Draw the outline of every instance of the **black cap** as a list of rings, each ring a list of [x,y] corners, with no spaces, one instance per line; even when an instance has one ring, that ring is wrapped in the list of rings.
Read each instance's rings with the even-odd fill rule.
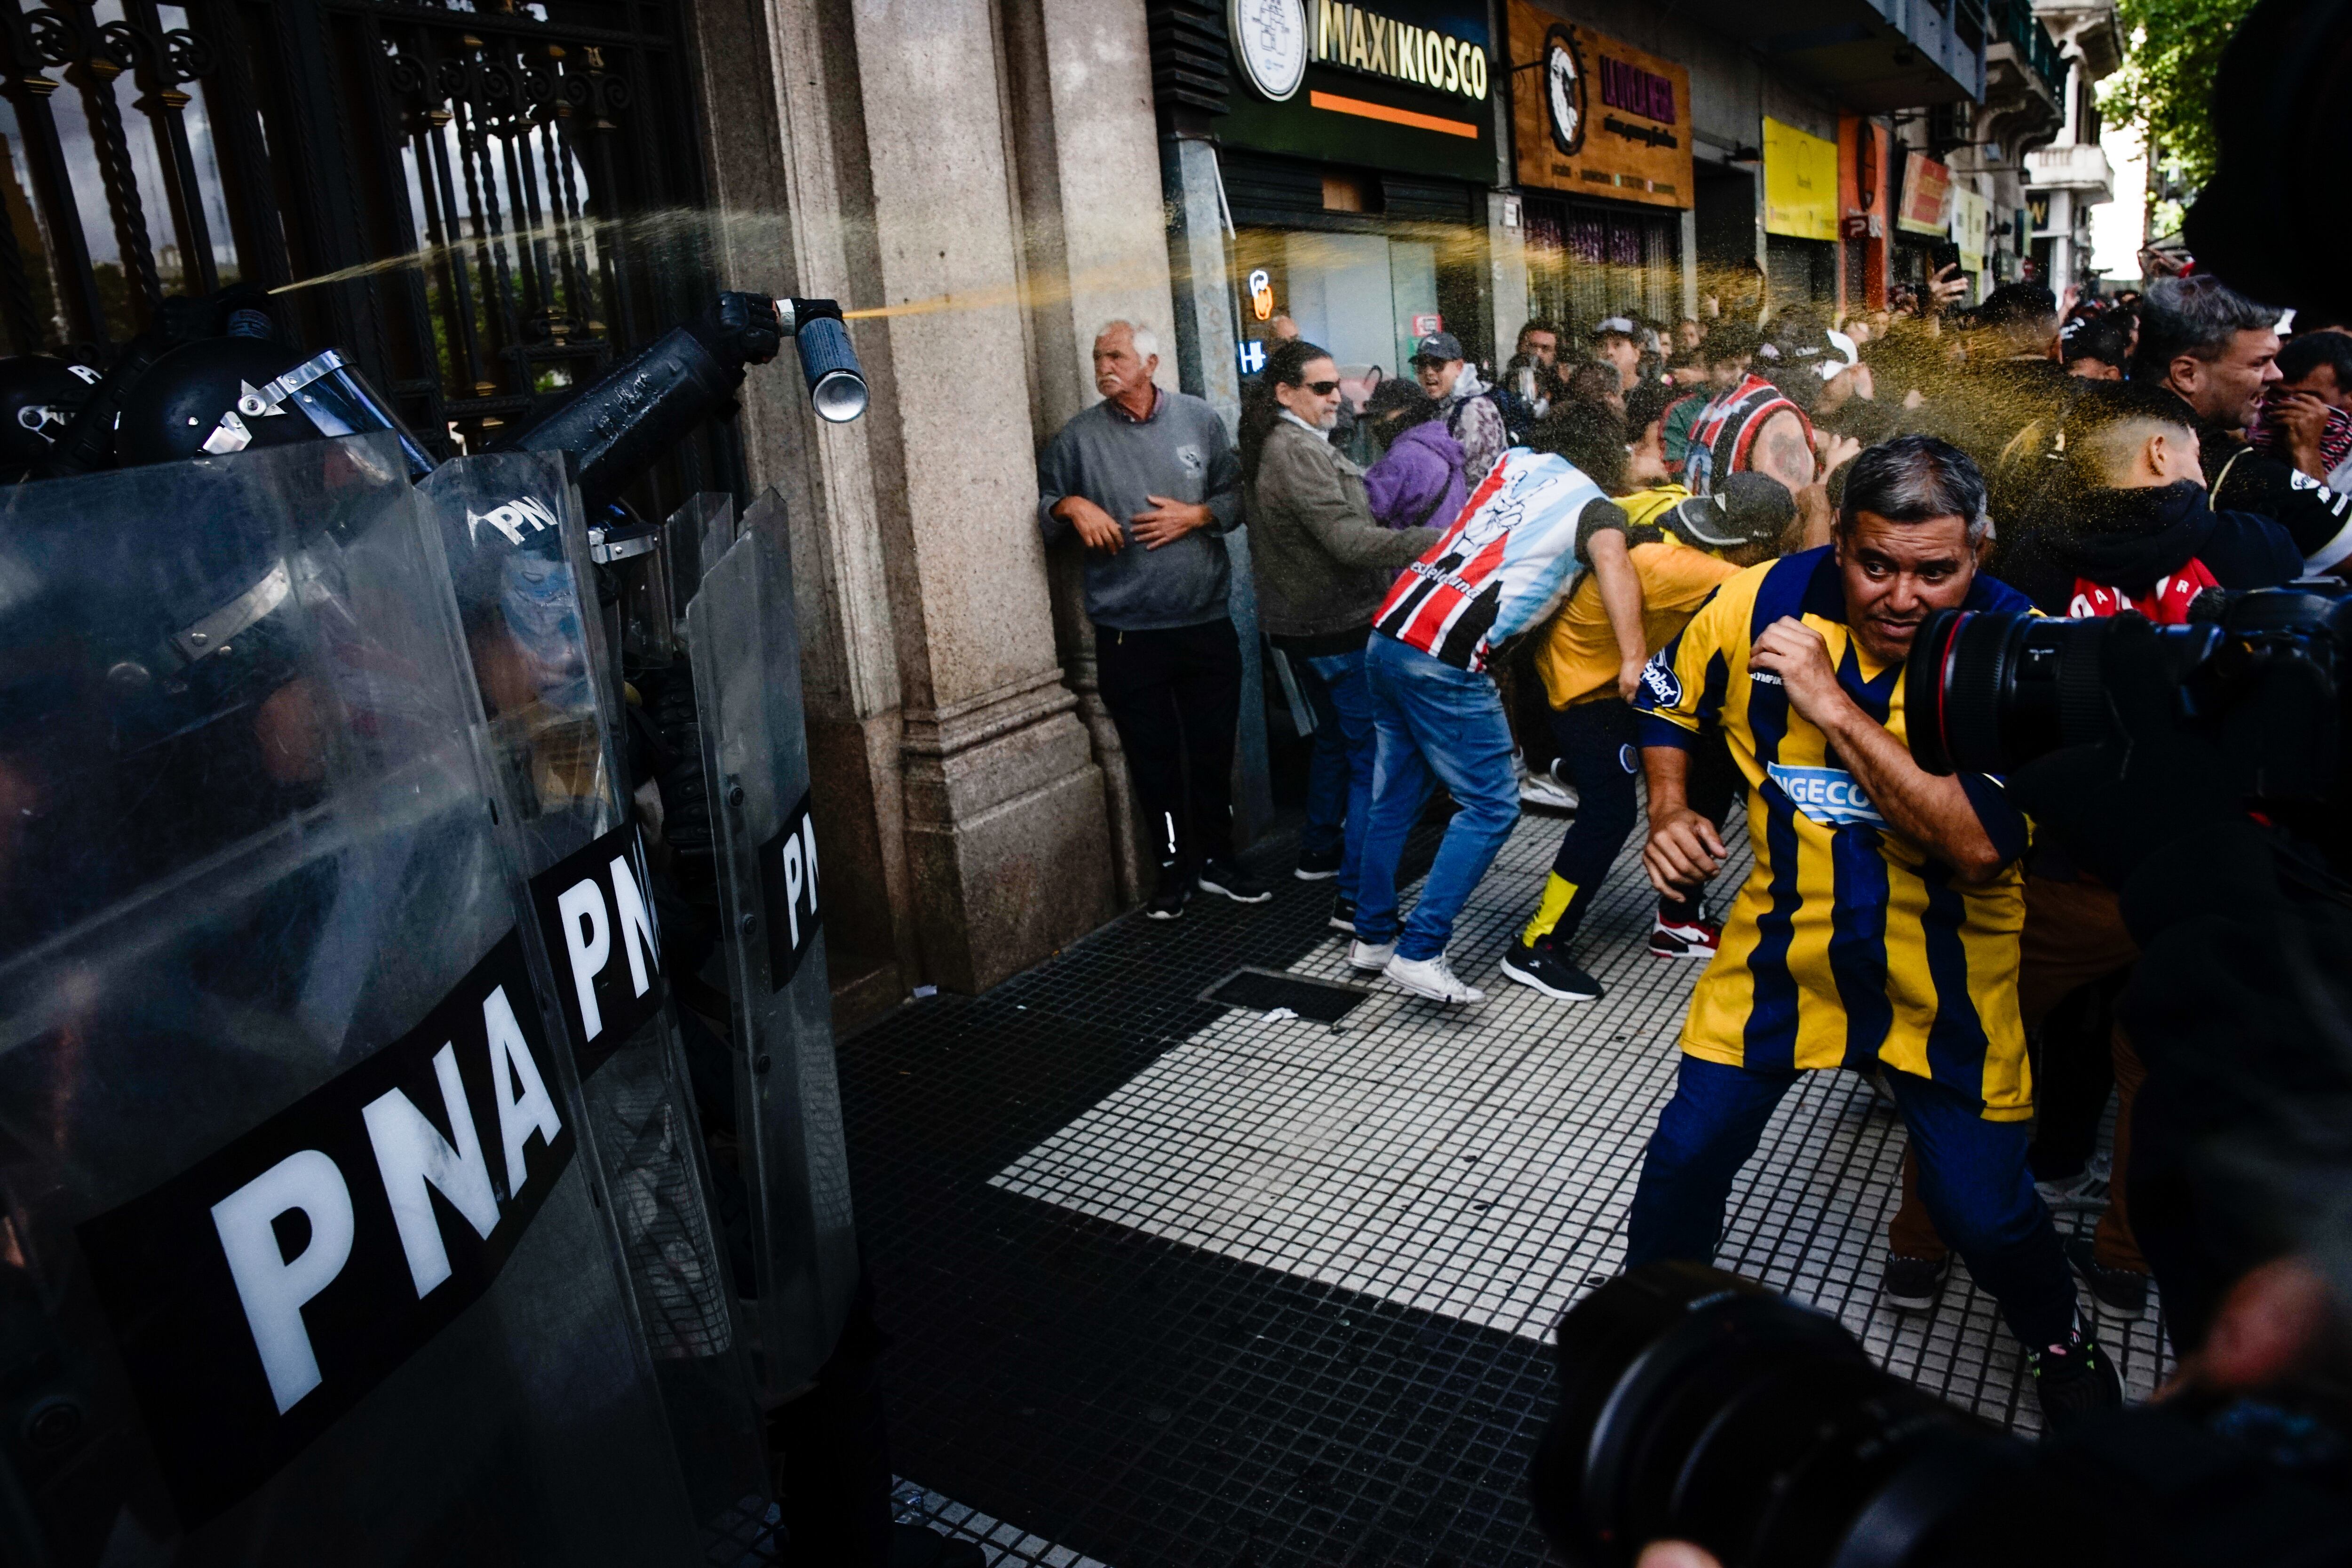
[[[1678,536],[1714,547],[1732,547],[1776,540],[1797,513],[1793,498],[1786,487],[1769,475],[1744,470],[1727,476],[1708,497],[1693,497],[1673,508],[1665,522]]]
[[[2063,362],[2069,365],[2086,358],[2118,368],[2127,364],[2130,346],[2130,324],[2128,319],[2117,312],[2095,317],[2079,317],[2067,323],[2061,335],[2061,352]]]
[[[1413,363],[1427,362],[1442,363],[1465,359],[1462,345],[1455,334],[1441,331],[1425,335],[1417,341],[1412,357]]]

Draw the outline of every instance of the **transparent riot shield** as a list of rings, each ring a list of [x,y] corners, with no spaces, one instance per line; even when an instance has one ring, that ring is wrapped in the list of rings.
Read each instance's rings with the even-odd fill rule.
[[[585,1115],[569,1064],[544,1024],[471,724],[472,699],[432,540],[392,438],[374,436],[16,487],[0,493],[0,1562],[34,1564],[688,1563],[698,1558],[696,1526],[581,1146]]]
[[[751,1195],[761,1385],[772,1399],[804,1382],[833,1350],[845,1321],[857,1274],[822,934],[823,881],[812,817],[797,634],[781,503],[772,493],[746,515],[740,536],[707,574],[688,614],[705,766],[718,831],[718,868],[733,1023],[739,1139]]]
[[[759,1408],[707,1199],[710,1182],[668,972],[673,952],[656,916],[660,887],[625,782],[620,699],[602,630],[587,530],[561,454],[503,453],[464,458],[440,467],[418,489],[435,518],[482,712],[503,837],[531,911],[523,943],[551,1000],[549,1029],[565,1044],[582,1082],[589,1116],[585,1139],[614,1201],[612,1219],[638,1320],[663,1394],[698,1521],[716,1530],[763,1507],[768,1488]]]
[[[688,498],[668,518],[662,531],[676,625],[684,626],[688,606],[705,574],[732,542],[735,525],[732,497],[722,492],[701,492]]]

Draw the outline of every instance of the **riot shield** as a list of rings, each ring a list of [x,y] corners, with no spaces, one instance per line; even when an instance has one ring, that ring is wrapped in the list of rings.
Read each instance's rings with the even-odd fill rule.
[[[656,917],[658,890],[625,781],[620,698],[601,627],[587,529],[561,454],[499,453],[446,463],[418,487],[435,519],[480,702],[503,838],[532,912],[523,943],[551,1000],[549,1029],[569,1047],[589,1111],[584,1140],[605,1180],[620,1254],[699,1521],[716,1529],[768,1492],[760,1414],[706,1197],[710,1181],[667,973],[673,951]]]
[[[471,723],[472,696],[430,536],[392,437],[372,436],[13,487],[0,508],[0,1561],[35,1564],[688,1563],[698,1556],[695,1525],[581,1147],[584,1107],[536,994]]]
[[[713,800],[722,925],[732,1003],[739,1140],[751,1196],[761,1388],[772,1399],[807,1381],[838,1341],[857,1278],[822,932],[822,880],[811,810],[797,634],[780,500],[772,492],[745,516],[740,536],[708,573],[688,609],[688,637],[700,712],[705,773]]]

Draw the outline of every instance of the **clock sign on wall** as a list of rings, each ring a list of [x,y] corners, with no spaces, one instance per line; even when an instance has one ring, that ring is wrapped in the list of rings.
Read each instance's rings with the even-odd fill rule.
[[[1309,51],[1307,20],[1303,0],[1228,0],[1228,25],[1234,53],[1251,86],[1262,96],[1275,102],[1290,99],[1300,87]]]
[[[1546,99],[1551,137],[1561,153],[1574,154],[1581,149],[1585,137],[1588,83],[1580,54],[1571,34],[1566,28],[1555,26],[1547,35],[1544,59]]]

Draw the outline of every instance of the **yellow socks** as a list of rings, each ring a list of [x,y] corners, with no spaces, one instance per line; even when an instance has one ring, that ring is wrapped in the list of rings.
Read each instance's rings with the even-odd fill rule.
[[[1549,874],[1537,912],[1522,931],[1521,945],[1530,945],[1551,933],[1573,900],[1579,889],[1578,885],[1566,880],[1556,872]]]

